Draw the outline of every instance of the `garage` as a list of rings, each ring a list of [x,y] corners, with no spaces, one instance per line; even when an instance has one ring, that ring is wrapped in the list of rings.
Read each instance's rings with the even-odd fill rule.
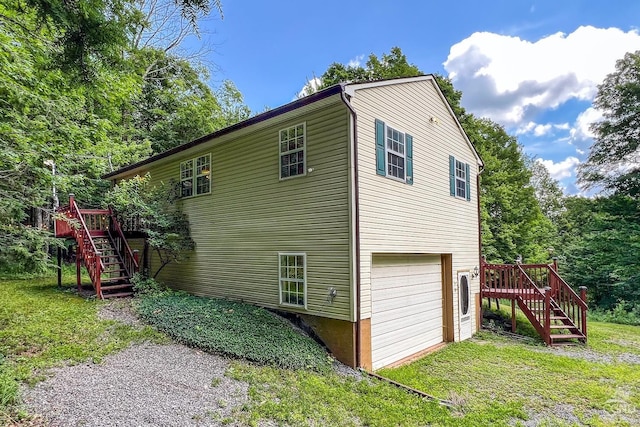
[[[373,255],[371,275],[372,308],[371,325],[371,337],[372,365],[374,370],[388,365],[443,342],[443,320],[441,255],[384,254],[386,255]]]

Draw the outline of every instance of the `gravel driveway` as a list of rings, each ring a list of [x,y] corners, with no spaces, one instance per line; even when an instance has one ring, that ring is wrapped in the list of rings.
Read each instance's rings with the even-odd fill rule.
[[[133,346],[121,352],[108,356],[100,364],[88,363],[49,370],[51,377],[31,388],[23,387],[23,399],[29,412],[41,415],[46,425],[57,426],[205,426],[234,425],[232,411],[247,401],[247,385],[223,376],[229,364],[228,359],[176,344],[166,345],[144,344]],[[126,299],[112,302],[102,308],[100,317],[119,320],[131,325],[137,322]]]

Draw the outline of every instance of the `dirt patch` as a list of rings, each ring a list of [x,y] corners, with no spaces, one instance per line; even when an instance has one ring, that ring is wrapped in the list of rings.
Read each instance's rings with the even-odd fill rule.
[[[134,301],[130,298],[123,298],[119,299],[115,299],[109,300],[99,308],[98,317],[105,320],[115,320],[133,327],[143,327],[144,325],[138,317],[132,305]]]

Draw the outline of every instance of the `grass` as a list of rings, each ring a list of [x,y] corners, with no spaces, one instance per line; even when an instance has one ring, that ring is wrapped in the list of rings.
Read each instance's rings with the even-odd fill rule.
[[[473,341],[454,344],[435,354],[410,365],[395,369],[381,370],[382,375],[416,388],[430,392],[437,396],[460,401],[465,412],[472,415],[469,419],[503,425],[517,419],[524,421],[532,414],[545,414],[549,422],[559,422],[552,414],[568,410],[583,423],[590,425],[630,425],[624,418],[631,407],[636,413],[640,407],[640,370],[637,365],[622,363],[606,363],[604,358],[598,361],[592,361],[556,354],[534,346],[508,342],[485,332]],[[558,410],[560,404],[571,407]],[[597,331],[599,325],[592,325]]]
[[[273,336],[258,328],[260,322],[279,320],[263,310],[249,306],[181,295],[166,295],[160,299],[141,298],[140,310],[160,327],[170,325],[181,331],[179,339],[217,351],[229,339],[221,330],[233,331],[230,335],[247,334],[249,347],[237,351],[236,358],[257,351],[264,359],[260,365],[236,359],[225,375],[249,384],[249,401],[235,410],[228,422],[236,421],[244,425],[256,425],[267,419],[278,425],[305,426],[500,426],[515,425],[570,426],[634,426],[640,422],[640,327],[596,322],[589,322],[589,345],[550,350],[534,342],[518,342],[487,332],[481,332],[474,339],[449,345],[441,350],[409,365],[380,371],[382,375],[455,403],[451,409],[408,393],[392,385],[364,376],[341,375],[332,370],[284,369],[263,355],[280,353],[285,361],[307,351],[306,342],[289,354],[287,349],[298,335],[283,323],[273,327],[283,334],[265,344],[263,338]],[[19,381],[33,382],[41,379],[43,368],[88,360],[99,361],[106,355],[139,340],[163,340],[149,328],[137,330],[116,322],[97,319],[97,311],[102,302],[80,298],[67,289],[58,290],[53,279],[36,281],[0,281],[3,304],[0,308],[0,403],[0,424],[16,414]],[[326,354],[318,353],[320,366],[327,366]],[[303,356],[302,367],[314,366]],[[517,322],[526,330],[524,318]],[[211,387],[219,386],[219,381],[212,380]]]
[[[246,425],[256,425],[259,420],[273,420],[279,425],[302,426],[360,426],[383,427],[400,425],[423,426],[427,423],[443,425],[456,425],[457,420],[448,409],[432,401],[426,401],[389,384],[375,380],[366,379],[361,380],[331,372],[325,374],[301,370],[285,370],[236,362],[227,372],[228,377],[249,383],[250,402],[234,415]]]
[[[169,292],[144,296],[138,304],[137,309],[142,318],[179,342],[208,351],[282,368],[299,369],[328,370],[332,361],[323,348],[312,339],[295,331],[288,322],[262,308],[247,304],[225,300],[198,297],[180,293]]]
[[[167,339],[150,327],[136,329],[118,322],[98,319],[97,312],[102,302],[83,298],[73,293],[75,277],[65,274],[63,290],[58,289],[55,278],[0,281],[0,293],[2,300],[0,307],[0,424],[19,415],[14,404],[19,403],[18,386],[20,382],[32,383],[42,379],[44,369],[65,364],[71,364],[91,360],[99,363],[104,356],[122,349],[133,343],[147,340],[160,341]]]

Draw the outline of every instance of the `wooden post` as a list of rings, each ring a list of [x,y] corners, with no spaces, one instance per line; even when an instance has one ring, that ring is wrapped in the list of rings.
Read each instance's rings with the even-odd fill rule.
[[[135,261],[136,265],[136,269],[135,269],[134,273],[137,273],[139,270],[139,250],[135,249],[137,250],[133,250],[133,257]]]
[[[70,193],[69,196],[69,203],[70,207],[72,207],[74,203],[75,199],[75,197],[73,193]]]
[[[552,294],[555,298],[556,297],[558,292],[558,285],[556,277],[552,275],[550,275],[550,280],[552,288]],[[553,262],[553,267],[552,267],[555,272],[558,273],[558,260],[557,256],[552,258]]]
[[[516,331],[516,316],[515,303],[516,303],[515,299],[512,299],[511,301],[512,315],[512,320],[511,329],[514,334]]]
[[[101,286],[101,252],[96,250],[95,255],[92,261],[93,262],[94,276],[94,285],[98,299],[102,299]]]
[[[551,293],[551,288],[547,286],[544,289],[544,297],[545,305],[544,309],[545,315],[544,330],[545,334],[544,339],[547,345],[551,345],[550,331],[551,329],[551,317],[550,313],[551,313],[550,307]]]
[[[582,332],[585,337],[585,341],[586,340],[587,334],[587,310],[585,307],[581,307],[582,327]],[[579,289],[580,293],[580,297],[585,304],[586,307],[587,299],[587,287],[585,286],[580,286]]]
[[[62,269],[61,271],[62,265],[62,248],[58,246],[57,251],[57,268],[58,266],[57,274],[57,278],[58,288],[62,288]]]
[[[142,272],[143,276],[147,277],[151,277],[150,266],[150,249],[148,240],[147,236],[144,237],[143,258],[143,265]]]
[[[80,293],[82,289],[81,278],[81,251],[79,246],[80,245],[76,246],[76,264],[77,282],[78,292]]]

